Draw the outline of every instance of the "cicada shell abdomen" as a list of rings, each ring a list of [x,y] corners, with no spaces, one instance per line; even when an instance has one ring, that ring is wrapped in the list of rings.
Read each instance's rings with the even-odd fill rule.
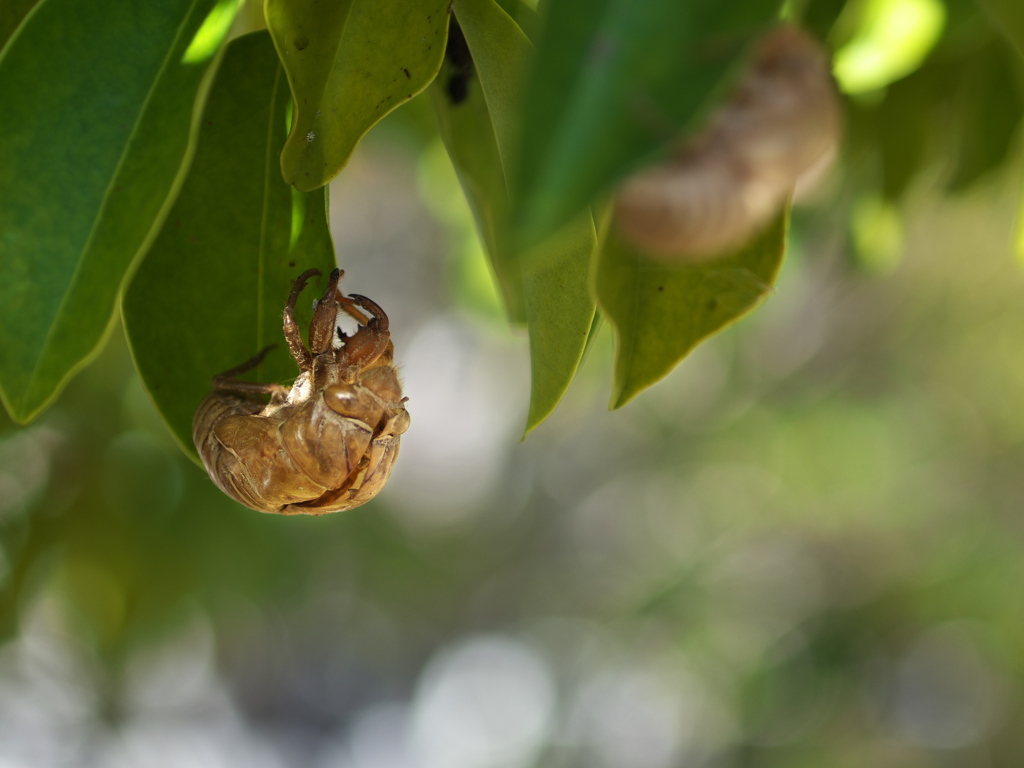
[[[207,396],[198,408],[193,421],[193,439],[202,460],[212,480],[226,494],[249,507],[258,498],[247,482],[244,473],[239,472],[239,462],[236,452],[225,450],[222,442],[216,437],[216,430],[220,425],[233,422],[240,417],[250,417],[262,410],[264,406],[258,402],[221,392],[216,392]]]

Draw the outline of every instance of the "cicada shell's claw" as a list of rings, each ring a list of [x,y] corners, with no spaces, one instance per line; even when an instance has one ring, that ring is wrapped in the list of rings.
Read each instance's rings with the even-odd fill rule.
[[[339,334],[345,342],[339,358],[339,365],[364,369],[377,362],[391,346],[388,317],[380,306],[366,297],[355,293],[338,301],[341,308],[360,323],[358,330],[351,336]],[[368,310],[372,317],[364,313],[362,309]]]

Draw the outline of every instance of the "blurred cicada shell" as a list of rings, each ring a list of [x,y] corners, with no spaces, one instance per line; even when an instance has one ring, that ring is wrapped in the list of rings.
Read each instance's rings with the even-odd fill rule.
[[[616,223],[624,239],[655,257],[683,261],[712,256],[744,243],[780,209],[802,176],[820,172],[833,158],[841,129],[841,111],[826,52],[802,30],[788,25],[773,30],[758,42],[749,66],[731,97],[714,113],[701,133],[679,144],[670,160],[628,178],[616,199]]]
[[[271,346],[245,363],[213,378],[214,391],[200,404],[193,421],[193,439],[212,481],[233,499],[259,512],[321,515],[357,507],[374,497],[385,484],[398,453],[400,436],[410,426],[395,365],[387,315],[376,303],[360,295],[344,296],[337,288],[342,272],[333,270],[324,297],[317,303],[306,348],[293,314],[296,301],[309,278],[320,273],[311,269],[296,279],[284,310],[284,337],[301,373],[290,388],[274,383],[263,384],[237,380],[235,376],[258,365]],[[359,322],[358,330],[349,337],[338,328],[338,312],[345,312]],[[270,394],[269,404],[259,398]]]

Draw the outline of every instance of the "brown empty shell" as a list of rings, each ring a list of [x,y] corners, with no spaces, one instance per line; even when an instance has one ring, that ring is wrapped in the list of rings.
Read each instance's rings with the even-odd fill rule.
[[[268,513],[321,515],[353,508],[370,500],[383,488],[398,455],[400,439],[410,422],[396,368],[387,315],[376,303],[360,295],[343,296],[337,285],[343,273],[334,269],[323,298],[317,303],[306,347],[293,314],[298,297],[310,278],[320,273],[313,268],[296,279],[283,314],[284,337],[301,373],[290,388],[279,384],[242,381],[236,376],[257,366],[271,347],[242,364],[213,378],[214,391],[201,402],[193,420],[193,440],[212,481],[230,497],[254,510]],[[352,335],[344,334],[337,325],[340,313],[346,313],[360,324]],[[258,398],[270,394],[269,403]]]
[[[822,163],[835,149],[840,132],[841,115],[838,96],[829,71],[828,57],[820,45],[795,26],[778,27],[758,42],[750,65],[730,98],[714,113],[701,134],[681,142],[670,160],[632,176],[623,185],[616,199],[616,222],[623,239],[656,257],[686,261],[716,255],[745,242],[781,208],[802,173]]]

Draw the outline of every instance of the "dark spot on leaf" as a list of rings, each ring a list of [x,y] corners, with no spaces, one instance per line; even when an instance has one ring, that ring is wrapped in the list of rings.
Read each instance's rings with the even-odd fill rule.
[[[407,78],[411,79],[411,75],[408,69],[407,68],[403,68],[402,70]]]
[[[209,127],[214,125],[212,124],[214,124],[212,120],[206,120],[205,124]]]
[[[718,308],[718,302],[716,298],[712,298],[708,300],[706,306],[708,311],[713,312]]]
[[[308,46],[309,42],[308,38],[304,36],[299,36],[294,39],[293,43],[296,49],[300,51],[304,50]]]
[[[290,268],[294,268],[296,266],[296,262],[294,261],[290,261],[289,260],[288,265]]]
[[[452,105],[458,105],[464,102],[468,95],[468,88],[469,80],[474,74],[474,65],[469,47],[462,30],[453,16],[450,21],[448,39],[445,52],[445,58],[450,65],[451,71],[446,86],[447,94]]]
[[[464,102],[468,95],[468,83],[466,79],[462,78],[457,78],[453,76],[448,83],[447,92],[450,100],[453,106],[458,105]]]
[[[660,292],[663,292],[664,290],[664,286],[658,286],[657,290]]]

